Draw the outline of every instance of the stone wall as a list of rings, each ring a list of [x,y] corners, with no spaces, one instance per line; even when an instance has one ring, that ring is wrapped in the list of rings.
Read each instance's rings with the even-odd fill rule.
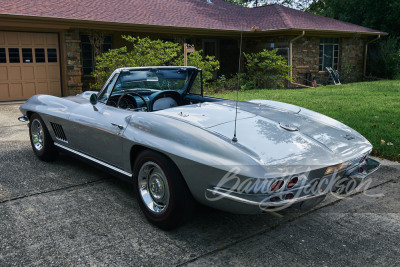
[[[308,71],[310,71],[313,77],[318,77],[319,80],[325,80],[325,75],[323,72],[319,73],[319,47],[320,37],[307,37],[307,36],[297,40],[293,42],[293,57],[292,61],[293,67],[293,77],[295,78],[295,82],[301,84],[306,84],[305,76]]]
[[[293,44],[293,76],[296,82],[302,84],[306,84],[305,76],[307,71],[311,71],[312,77],[316,77],[319,83],[324,83],[327,79],[327,72],[323,71],[319,71],[319,49],[320,37],[314,37],[306,36],[297,40]],[[350,82],[362,80],[364,48],[365,40],[358,37],[346,37],[344,38],[339,38],[339,72],[343,81]],[[87,91],[90,77],[82,77],[81,46],[80,32],[77,28],[65,32],[65,38],[67,70],[67,77],[68,95],[74,95],[81,92],[84,84]],[[278,49],[278,53],[288,59],[289,49],[289,41],[296,36],[269,36],[271,37],[251,38],[244,38],[243,47],[243,51],[248,53],[260,51],[263,49]],[[237,72],[237,63],[239,38],[218,38],[212,37],[217,40],[218,56],[225,58],[220,58],[221,66],[221,70],[218,74],[232,74]],[[207,39],[206,37],[192,36],[180,36],[183,41],[186,38],[190,38],[192,43],[196,45],[196,50],[201,49],[202,39]],[[113,37],[114,48],[122,45],[120,35],[122,33],[113,34],[109,32]],[[165,38],[165,36],[151,36],[154,38]],[[177,41],[177,36],[170,36],[175,37],[173,41]],[[146,33],[137,35],[146,36]]]
[[[82,92],[82,75],[81,52],[81,44],[80,37],[78,28],[73,30],[69,30],[64,33],[65,40],[66,60],[67,65],[66,69],[67,69],[66,73],[67,85],[67,95],[75,95]]]
[[[339,62],[340,73],[343,81],[348,82],[353,82],[362,80],[363,77],[364,59],[365,40],[356,36],[351,38],[341,38],[341,48]]]

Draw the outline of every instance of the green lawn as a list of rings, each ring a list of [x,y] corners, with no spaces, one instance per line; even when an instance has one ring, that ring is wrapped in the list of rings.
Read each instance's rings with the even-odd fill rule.
[[[270,90],[252,90],[239,92],[239,100],[266,99],[289,103],[304,107],[321,113],[340,121],[356,130],[368,139],[374,145],[372,155],[396,161],[400,161],[400,80],[393,81],[384,81],[355,83],[337,86],[333,85],[321,87],[314,89],[292,89]],[[228,93],[215,94],[212,96],[231,99],[236,99],[236,92],[230,92]]]

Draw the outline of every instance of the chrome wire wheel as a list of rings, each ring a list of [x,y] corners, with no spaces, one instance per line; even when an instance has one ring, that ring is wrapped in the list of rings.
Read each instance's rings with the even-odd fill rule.
[[[31,123],[31,130],[32,142],[34,147],[37,151],[41,151],[43,149],[44,145],[44,131],[41,123],[38,119],[34,119]]]
[[[140,196],[143,202],[148,210],[155,214],[160,214],[167,210],[169,205],[170,197],[170,192],[169,188],[168,181],[164,172],[160,166],[156,163],[152,161],[148,161],[142,165],[139,171],[137,180],[139,191]]]

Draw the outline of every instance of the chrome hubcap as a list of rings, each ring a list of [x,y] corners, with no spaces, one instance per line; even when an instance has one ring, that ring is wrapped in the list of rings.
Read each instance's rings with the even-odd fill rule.
[[[142,199],[147,208],[152,212],[156,214],[159,214],[166,210],[168,206],[170,196],[168,182],[166,178],[165,174],[160,166],[154,162],[149,161],[142,165],[139,171],[138,177],[138,181],[139,192]]]
[[[44,135],[43,128],[39,120],[35,119],[34,119],[31,124],[31,131],[32,141],[34,146],[37,151],[41,151],[43,149],[44,141]]]

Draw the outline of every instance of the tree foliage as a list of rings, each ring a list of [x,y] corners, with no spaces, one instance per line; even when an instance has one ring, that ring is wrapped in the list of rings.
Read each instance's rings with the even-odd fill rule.
[[[386,0],[340,0],[318,0],[312,2],[308,7],[307,11],[320,15],[329,17],[363,26],[387,32],[396,35],[400,35],[400,1]]]
[[[291,81],[290,76],[287,74],[291,71],[291,66],[288,66],[286,58],[277,54],[277,49],[271,50],[264,49],[260,52],[256,53],[243,53],[246,60],[247,78],[248,80],[247,87],[262,88],[269,88],[284,87],[285,81]]]
[[[167,41],[157,40],[152,40],[148,37],[144,38],[128,36],[122,36],[123,39],[130,43],[130,50],[125,46],[120,48],[112,49],[96,57],[96,63],[95,70],[93,74],[95,78],[95,83],[91,85],[91,89],[99,90],[103,85],[115,69],[122,67],[160,66],[171,65],[175,65],[182,66],[184,61],[183,48],[180,44]],[[219,61],[212,57],[208,56],[204,58],[202,56],[202,51],[200,50],[188,55],[188,65],[197,67],[203,70],[203,80],[211,79],[213,75],[212,72],[219,69]]]

